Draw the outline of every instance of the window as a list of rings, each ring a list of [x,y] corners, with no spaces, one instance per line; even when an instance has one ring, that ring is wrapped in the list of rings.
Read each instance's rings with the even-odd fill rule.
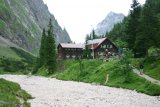
[[[77,56],[73,55],[72,54],[72,58],[75,58]]]
[[[67,60],[70,56],[71,55],[66,55]]]
[[[110,45],[107,45],[107,48],[110,48]]]
[[[106,47],[106,45],[103,45],[104,50]]]

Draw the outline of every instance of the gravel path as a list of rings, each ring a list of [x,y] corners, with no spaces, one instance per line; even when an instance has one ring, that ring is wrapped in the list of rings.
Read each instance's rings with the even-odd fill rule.
[[[155,84],[160,85],[160,81],[148,76],[148,75],[143,74],[141,75],[139,70],[134,68],[133,71],[135,73],[141,77],[142,77],[151,82]]]
[[[30,102],[32,107],[160,107],[160,97],[155,96],[157,97],[150,96],[132,91],[130,90],[113,88],[105,86],[98,86],[90,84],[78,82],[67,81],[63,81],[55,79],[48,78],[35,76],[27,77],[29,76],[19,75],[0,75],[0,78],[4,78],[8,80],[16,82],[20,84],[22,88],[32,95],[35,99],[28,101]]]

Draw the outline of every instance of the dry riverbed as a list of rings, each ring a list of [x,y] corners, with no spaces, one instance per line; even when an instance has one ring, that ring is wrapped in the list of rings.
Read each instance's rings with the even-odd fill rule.
[[[138,93],[135,91],[127,90],[125,89],[113,88],[105,86],[98,86],[90,84],[78,82],[68,81],[63,81],[55,79],[36,76],[15,75],[0,75],[0,78],[2,78],[19,83],[23,89],[27,91],[29,93],[35,98],[29,101],[30,102],[32,107],[160,107],[160,97],[156,96],[149,96],[144,94]]]

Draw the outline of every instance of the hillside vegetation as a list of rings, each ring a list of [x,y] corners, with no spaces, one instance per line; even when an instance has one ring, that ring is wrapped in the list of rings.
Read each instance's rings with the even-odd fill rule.
[[[34,65],[35,59],[35,57],[31,54],[26,51],[25,51],[22,49],[20,49],[12,47],[6,47],[0,46],[0,51],[1,49],[0,56],[0,73],[17,73],[26,74],[32,71]]]
[[[131,60],[133,61],[131,61],[133,66],[137,68],[138,70],[139,68],[140,63],[144,60],[144,73],[149,76],[155,79],[160,80],[160,57],[151,56],[144,59],[145,58],[135,58]]]
[[[53,77],[64,80],[71,80],[85,82],[93,83],[110,86],[115,87],[120,87],[133,90],[151,95],[160,95],[160,86],[153,84],[146,80],[138,76],[132,72],[132,69],[124,64],[121,64],[124,62],[118,61],[114,61],[104,62],[97,60],[84,60],[80,61],[75,62],[74,60],[72,64],[71,63],[72,61],[66,61],[69,62],[69,67],[67,67],[65,71],[59,74],[54,75]],[[108,79],[107,77],[108,74]]]
[[[127,47],[128,48],[133,51],[135,57],[145,57],[149,55],[148,51],[152,48],[159,49],[160,49],[160,35],[159,37],[160,31],[160,7],[159,9],[160,4],[160,0],[146,0],[145,4],[143,5],[142,5],[137,1],[139,0],[133,0],[133,2],[131,5],[130,12],[128,16],[126,16],[124,20],[120,23],[116,24],[112,30],[108,33],[105,35],[113,41],[116,42],[114,41],[120,40],[127,43],[127,45],[125,48]],[[121,48],[123,48],[122,46]]]
[[[13,82],[7,81],[3,79],[0,78],[0,107],[20,107],[18,106],[23,105],[23,107],[30,107],[30,105],[31,104],[27,103],[27,100],[32,98],[31,95],[30,95],[23,90],[21,89],[20,85],[17,84]]]
[[[144,73],[158,80],[160,80],[160,57],[150,57],[146,60],[144,68]]]
[[[43,28],[46,28],[48,23],[49,19],[52,19],[53,22],[56,41],[57,43],[62,42],[64,43],[71,42],[71,40],[66,30],[67,29],[62,29],[53,15],[48,11],[48,7],[44,4],[43,0],[0,0],[0,37],[13,43],[22,48],[35,54],[39,53],[38,52],[38,48],[40,44],[41,33]]]

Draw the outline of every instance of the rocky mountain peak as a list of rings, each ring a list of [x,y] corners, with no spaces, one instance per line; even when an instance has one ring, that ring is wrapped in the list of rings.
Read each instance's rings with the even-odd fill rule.
[[[120,13],[110,12],[106,17],[106,18],[99,23],[98,23],[96,27],[95,32],[97,35],[105,35],[105,33],[111,31],[113,29],[114,25],[120,22],[124,19],[124,15]]]

